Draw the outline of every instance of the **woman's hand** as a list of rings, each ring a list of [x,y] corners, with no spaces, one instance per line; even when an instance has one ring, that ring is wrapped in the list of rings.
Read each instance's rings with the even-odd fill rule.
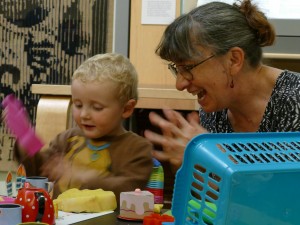
[[[153,151],[153,156],[161,161],[169,161],[176,171],[181,165],[183,158],[185,148],[188,142],[194,137],[199,134],[203,133],[207,133],[207,130],[202,127],[199,123],[200,123],[199,117],[197,112],[193,112],[188,115],[186,120],[180,113],[170,109],[163,109],[163,112],[166,118],[166,119],[155,113],[151,112],[149,115],[150,122],[161,129],[162,134],[158,134],[147,129],[144,134],[146,138],[155,144],[161,145],[164,151]]]

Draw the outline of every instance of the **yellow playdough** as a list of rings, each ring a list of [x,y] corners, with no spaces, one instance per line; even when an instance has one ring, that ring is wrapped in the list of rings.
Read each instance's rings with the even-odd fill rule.
[[[83,212],[99,212],[115,210],[117,207],[116,197],[112,191],[105,191],[101,189],[91,190],[79,190],[74,188],[66,191],[59,195],[57,199],[53,200],[54,204],[58,204],[57,205],[58,210],[66,212],[74,212],[78,213]]]

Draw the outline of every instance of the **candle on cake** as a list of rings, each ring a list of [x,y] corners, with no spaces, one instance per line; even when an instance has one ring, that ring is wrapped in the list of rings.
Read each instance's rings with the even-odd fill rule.
[[[22,165],[21,163],[18,167],[16,174],[16,191],[18,191],[21,187],[22,189]]]
[[[13,195],[12,184],[12,173],[9,171],[6,178],[6,182],[7,194],[8,196],[12,196]]]

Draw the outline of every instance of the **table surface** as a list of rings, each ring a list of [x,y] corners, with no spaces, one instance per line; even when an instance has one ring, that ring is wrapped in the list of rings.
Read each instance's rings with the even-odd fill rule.
[[[134,221],[128,221],[119,219],[116,217],[120,214],[117,212],[113,212],[99,217],[83,221],[76,223],[73,224],[78,225],[93,225],[97,224],[110,225],[142,225],[142,222]]]

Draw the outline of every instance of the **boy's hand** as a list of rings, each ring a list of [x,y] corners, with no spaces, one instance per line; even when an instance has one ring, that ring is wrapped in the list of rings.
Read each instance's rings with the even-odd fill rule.
[[[12,133],[15,137],[19,145],[27,151],[28,155],[32,156],[38,152],[44,145],[41,140],[37,137],[33,128],[30,122],[26,111],[22,103],[11,94],[11,95],[6,96],[2,103],[4,110],[4,120],[7,127]]]

